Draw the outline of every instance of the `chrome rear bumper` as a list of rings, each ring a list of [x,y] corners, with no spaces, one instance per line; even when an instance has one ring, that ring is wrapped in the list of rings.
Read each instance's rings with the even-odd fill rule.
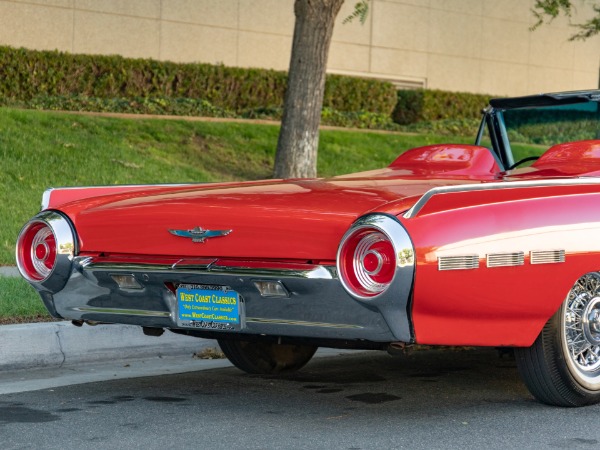
[[[338,278],[335,266],[277,263],[276,267],[257,263],[232,265],[216,259],[196,259],[180,260],[173,264],[155,263],[142,263],[122,260],[109,262],[99,259],[76,257],[73,262],[71,273],[65,287],[59,292],[39,291],[46,306],[53,315],[72,320],[130,324],[153,328],[164,328],[192,334],[202,334],[198,329],[177,326],[177,300],[172,287],[181,284],[196,284],[225,286],[237,292],[244,305],[244,326],[236,334],[276,336],[328,340],[357,340],[377,342],[413,342],[408,310],[412,279],[412,270],[403,274],[403,292],[387,292],[375,301],[362,301],[349,296]],[[264,297],[256,287],[253,281],[279,281],[289,293],[288,297]],[[133,276],[139,285],[136,289],[122,289],[114,279],[115,275]]]

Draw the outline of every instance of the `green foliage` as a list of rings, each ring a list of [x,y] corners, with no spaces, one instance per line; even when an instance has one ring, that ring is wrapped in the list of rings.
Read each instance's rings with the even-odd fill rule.
[[[447,119],[431,121],[422,121],[402,127],[402,130],[415,133],[424,134],[433,134],[443,136],[457,136],[474,137],[476,135],[481,119],[467,118],[463,118],[461,119]]]
[[[61,52],[35,51],[0,46],[0,105],[33,109],[155,114],[163,115],[281,119],[287,73],[270,70],[237,68],[205,64],[178,64],[147,59],[129,59],[118,56],[76,55]],[[378,80],[329,75],[326,82],[322,118],[324,124],[347,127],[394,130],[400,128],[395,124],[406,125],[422,122],[479,118],[481,108],[487,104],[489,96],[433,90],[396,90],[392,84]]]
[[[577,121],[567,120],[548,122],[540,121],[536,123],[529,123],[518,126],[509,130],[509,137],[511,141],[530,144],[537,144],[547,147],[560,142],[565,142],[596,139],[600,138],[600,133],[598,130],[598,121],[593,119],[582,119]]]
[[[361,0],[356,3],[353,11],[350,15],[343,19],[342,24],[346,24],[351,22],[355,19],[359,18],[358,19],[361,24],[364,24],[368,15],[369,7],[368,0]]]
[[[337,126],[340,127],[366,129],[395,130],[400,130],[400,127],[392,121],[390,115],[384,114],[380,114],[366,111],[350,112],[344,112],[328,108],[323,108],[321,116],[323,125]]]
[[[403,125],[426,121],[469,119],[480,119],[482,108],[487,105],[491,97],[487,95],[452,92],[437,90],[399,90],[397,95],[398,100],[392,116],[395,122]]]
[[[139,102],[143,99],[159,99],[146,101],[151,111],[159,102],[175,99],[186,99],[197,103],[182,105],[183,100],[177,100],[179,109],[199,109],[203,114],[208,105],[218,110],[237,113],[258,108],[281,108],[287,81],[287,73],[273,70],[238,68],[206,64],[179,64],[148,59],[133,59],[116,56],[90,55],[77,55],[54,51],[37,51],[0,46],[0,97],[13,101],[45,103],[49,101],[67,104],[70,98],[74,104],[79,99],[85,105],[96,103],[101,108],[105,103],[92,99],[110,99],[114,106],[121,104],[127,109],[127,102]],[[331,75],[327,78],[324,106],[344,111],[366,111],[389,115],[395,103],[395,89],[389,82]]]
[[[481,118],[482,109],[489,103],[490,96],[486,95],[466,93],[459,93],[436,90],[425,90],[424,103],[423,107],[425,120],[460,119]]]
[[[423,120],[423,116],[424,90],[399,90],[397,93],[397,102],[392,113],[392,118],[394,122],[402,125],[406,125],[418,122]]]
[[[536,29],[541,25],[542,25],[546,16],[552,21],[562,13],[571,18],[572,10],[571,0],[536,0],[533,9],[532,7],[532,12],[537,22],[531,27],[532,30]]]
[[[64,96],[51,96],[41,95],[26,101],[4,98],[0,98],[0,106],[18,107],[29,109],[64,111],[101,112],[186,116],[197,116],[227,118],[238,116],[232,112],[216,107],[206,100],[183,98],[154,97],[108,98],[88,97],[80,95]]]
[[[323,107],[346,112],[359,112],[364,111],[382,114],[390,115],[394,108],[397,101],[395,87],[390,83],[372,79],[351,77],[336,75],[328,75],[325,88]]]
[[[536,22],[529,28],[533,31],[543,24],[546,19],[548,24],[562,14],[570,20],[574,8],[572,0],[536,0],[532,10]],[[574,24],[571,25],[581,31],[572,35],[568,40],[585,40],[599,33],[600,33],[600,5],[597,0],[582,2],[582,7],[584,3],[597,3],[591,6],[595,15],[585,22]]]

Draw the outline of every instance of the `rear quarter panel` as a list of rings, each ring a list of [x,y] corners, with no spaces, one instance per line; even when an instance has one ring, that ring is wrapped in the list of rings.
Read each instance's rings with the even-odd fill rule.
[[[422,344],[508,346],[530,346],[548,319],[555,313],[578,278],[585,273],[600,270],[598,257],[600,249],[600,187],[596,185],[581,185],[497,190],[441,194],[433,197],[418,215],[403,221],[414,242],[417,258],[412,313],[416,341]],[[438,270],[438,257],[478,255],[479,268],[442,271]],[[487,267],[486,258],[490,253],[524,252],[524,265],[508,267]],[[565,261],[561,263],[531,264],[530,252],[541,250],[565,250]]]

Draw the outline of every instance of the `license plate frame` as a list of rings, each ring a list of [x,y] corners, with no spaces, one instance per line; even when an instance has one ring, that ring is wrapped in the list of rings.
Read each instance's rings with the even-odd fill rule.
[[[240,331],[244,325],[244,311],[242,298],[239,293],[226,286],[195,284],[180,284],[176,290],[177,305],[176,314],[176,322],[179,327],[192,328],[200,330],[221,331]]]

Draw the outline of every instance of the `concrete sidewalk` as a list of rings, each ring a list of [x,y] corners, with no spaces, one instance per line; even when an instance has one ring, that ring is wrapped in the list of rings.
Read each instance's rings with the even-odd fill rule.
[[[219,349],[216,341],[179,335],[166,331],[161,337],[149,337],[144,335],[140,327],[120,325],[105,325],[77,327],[68,322],[55,322],[0,326],[0,395],[117,379],[149,377],[230,367],[231,363],[226,359],[204,359],[193,356],[209,349]],[[355,351],[323,348],[317,352],[316,357],[333,357]]]
[[[76,327],[69,322],[52,322],[50,323],[32,323],[0,326],[0,371],[45,367],[56,367],[83,363],[170,356],[180,356],[189,355],[190,360],[194,354],[209,348],[218,348],[216,341],[178,335],[167,331],[160,337],[145,336],[140,327],[125,325],[104,325]]]
[[[141,327],[124,325],[104,325],[76,327],[68,321],[63,322],[33,323],[0,326],[0,371],[36,368],[48,368],[85,363],[170,356],[176,357],[188,355],[191,359],[194,353],[198,353],[208,348],[218,348],[216,341],[179,335],[166,331],[161,337],[151,337],[143,334]],[[0,276],[9,277],[16,277],[20,276],[16,266],[0,266]]]

